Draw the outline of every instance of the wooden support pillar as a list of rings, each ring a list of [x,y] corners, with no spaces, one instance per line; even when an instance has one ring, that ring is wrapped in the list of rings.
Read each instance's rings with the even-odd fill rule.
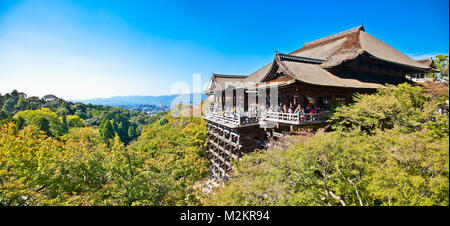
[[[222,94],[222,98],[221,96],[222,100],[222,104],[221,102],[222,107],[222,111],[226,110],[225,109],[225,92],[223,89]]]
[[[244,111],[247,112],[249,108],[248,94],[246,89],[244,89]]]
[[[232,159],[233,148],[232,141],[232,137],[233,137],[231,133],[231,132],[230,130],[229,143],[229,155]]]
[[[233,102],[233,107],[236,108],[236,101],[237,103],[236,96],[236,89],[233,89],[233,100],[232,98]]]
[[[240,146],[239,146],[241,142],[240,138],[240,134],[239,136],[238,134],[236,142],[238,146],[237,147],[237,152],[238,150],[237,157],[237,161],[239,162],[241,157],[241,153]]]

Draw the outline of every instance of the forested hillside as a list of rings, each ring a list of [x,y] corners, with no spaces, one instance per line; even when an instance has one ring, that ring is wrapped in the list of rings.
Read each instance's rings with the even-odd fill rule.
[[[208,171],[204,148],[206,133],[205,124],[198,119],[174,119],[167,115],[159,119],[155,116],[151,118],[154,122],[143,127],[142,133],[137,140],[126,146],[118,132],[109,130],[110,135],[105,136],[100,128],[84,126],[71,127],[61,134],[55,132],[65,125],[55,112],[45,108],[41,110],[27,110],[33,113],[23,121],[17,119],[25,113],[18,112],[11,120],[0,124],[0,205],[196,205],[200,202],[194,194],[193,186],[195,182],[203,179]],[[116,118],[109,119],[106,112],[102,124],[112,127],[110,122]],[[43,126],[40,119],[34,122],[35,118],[49,119],[47,126]]]
[[[45,132],[48,136],[57,137],[64,135],[72,128],[86,127],[95,127],[99,126],[104,128],[107,120],[110,123],[113,131],[110,135],[116,134],[120,137],[121,141],[127,144],[138,137],[144,126],[151,123],[160,118],[162,114],[152,117],[142,112],[134,111],[130,111],[122,108],[88,104],[74,103],[66,101],[53,95],[47,95],[41,98],[33,96],[29,97],[24,93],[15,90],[2,96],[0,93],[0,124],[4,124],[10,122],[15,122],[20,129],[32,124],[37,126],[41,130]],[[105,136],[107,131],[103,130],[102,136]]]
[[[246,156],[236,167],[236,176],[224,187],[220,189],[211,197],[205,199],[205,205],[387,205],[449,205],[449,120],[448,115],[441,114],[441,108],[448,105],[448,90],[425,88],[418,86],[401,85],[380,90],[377,94],[356,96],[354,104],[338,108],[332,118],[333,132],[320,132],[311,138],[302,140],[288,147],[257,152]]]
[[[204,148],[206,136],[206,125],[199,119],[175,119],[163,113],[152,116],[119,108],[68,102],[49,94],[43,98],[33,97],[27,98],[24,93],[14,91],[0,97],[0,205],[198,205],[199,201],[194,194],[193,186],[195,182],[203,179],[208,171]]]
[[[23,93],[15,92],[1,96],[0,151],[0,205],[449,205],[449,124],[448,115],[442,113],[442,109],[448,107],[448,92],[436,87],[414,87],[404,84],[397,87],[391,86],[372,95],[357,95],[353,104],[336,109],[330,121],[333,128],[331,132],[319,132],[311,137],[296,137],[297,143],[259,151],[244,156],[242,160],[234,165],[235,174],[225,186],[214,190],[212,194],[202,194],[198,186],[208,178],[208,161],[206,155],[207,130],[205,122],[200,118],[175,118],[163,113],[153,116],[117,108],[67,102],[51,95],[43,98],[26,97]]]

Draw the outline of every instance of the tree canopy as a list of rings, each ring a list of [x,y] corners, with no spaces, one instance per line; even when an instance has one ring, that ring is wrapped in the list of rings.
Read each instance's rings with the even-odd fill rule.
[[[158,119],[152,124],[145,126],[143,134],[135,141],[126,147],[112,127],[111,121],[105,117],[102,124],[108,128],[108,142],[104,142],[103,130],[92,127],[71,127],[63,136],[53,137],[46,133],[44,126],[40,120],[35,124],[27,124],[22,130],[13,122],[0,125],[0,205],[162,205],[198,205],[200,202],[194,193],[193,185],[204,178],[208,171],[204,148],[206,129],[201,119],[174,119],[164,115],[166,124],[161,125]],[[44,110],[42,120],[54,120],[58,119],[55,113]],[[25,116],[33,119],[35,112],[30,110]],[[52,124],[48,123],[50,130]]]
[[[220,189],[212,196],[204,199],[205,205],[449,205],[449,155],[448,116],[438,113],[443,99],[433,99],[423,87],[404,84],[397,87],[390,86],[373,95],[356,95],[353,105],[338,107],[332,118],[334,131],[326,133],[321,131],[314,136],[290,146],[286,150],[280,149],[262,151],[247,155],[235,167],[235,176],[225,187]]]
[[[122,109],[67,102],[52,95],[43,98],[29,97],[17,91],[0,96],[2,107],[0,114],[0,205],[251,205],[449,205],[449,119],[443,108],[448,108],[448,95],[431,86],[422,87],[404,84],[397,86],[388,86],[371,95],[356,95],[352,104],[336,108],[330,120],[333,130],[329,132],[319,132],[311,137],[290,137],[291,145],[259,151],[245,155],[241,161],[233,165],[234,173],[230,181],[210,195],[204,196],[198,194],[198,185],[207,178],[209,172],[206,151],[207,130],[205,122],[200,118],[174,118],[163,113],[152,116]]]
[[[29,97],[23,93],[15,90],[4,95],[0,95],[0,124],[12,122],[20,123],[21,118],[25,120],[23,125],[37,124],[39,120],[45,124],[44,120],[39,118],[44,117],[49,123],[49,130],[48,134],[57,137],[61,136],[71,128],[77,127],[94,126],[99,126],[104,118],[110,119],[112,125],[117,124],[113,132],[118,135],[123,143],[127,144],[136,139],[140,134],[144,126],[150,124],[159,119],[166,113],[164,112],[151,116],[143,112],[132,111],[121,108],[97,105],[77,103],[69,102],[50,94],[41,98],[33,96]],[[129,136],[130,129],[132,136]]]
[[[437,70],[441,71],[435,75],[437,77],[446,80],[448,83],[449,75],[449,56],[445,55],[436,55],[436,56],[433,60],[433,62]]]

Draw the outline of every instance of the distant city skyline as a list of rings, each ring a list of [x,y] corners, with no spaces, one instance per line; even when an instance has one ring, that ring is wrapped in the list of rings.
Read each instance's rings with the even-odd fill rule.
[[[193,74],[201,74],[201,82],[205,86],[212,73],[248,75],[272,61],[274,52],[287,53],[299,48],[307,42],[358,26],[363,24],[368,33],[415,59],[425,58],[439,54],[449,54],[448,1],[322,1],[319,5],[309,1],[152,1],[36,0],[0,0],[0,93],[4,94],[16,89],[31,96],[41,96],[49,94],[71,100],[118,96],[145,95],[157,96],[170,94],[171,85],[177,82],[192,84]]]

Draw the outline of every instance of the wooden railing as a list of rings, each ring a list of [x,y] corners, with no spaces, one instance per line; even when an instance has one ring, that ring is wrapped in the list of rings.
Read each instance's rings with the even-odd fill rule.
[[[228,125],[237,126],[242,126],[256,124],[263,120],[267,121],[283,123],[297,125],[320,123],[324,122],[328,119],[327,116],[329,112],[311,113],[302,114],[300,113],[286,113],[278,112],[264,111],[259,114],[259,116],[251,116],[253,117],[245,116],[230,116],[217,112],[208,112],[205,117],[207,119],[213,120],[220,123]]]
[[[256,116],[252,117],[248,116],[230,116],[216,112],[209,112],[206,114],[206,118],[214,120],[214,121],[229,125],[238,126],[243,126],[247,125],[256,124],[258,123],[258,119]]]
[[[324,122],[327,120],[327,116],[329,112],[313,113],[307,113],[303,114],[299,113],[289,113],[275,112],[271,112],[267,111],[262,114],[262,120],[285,123],[290,124],[294,124],[298,125],[305,124],[319,123]]]
[[[297,113],[286,113],[276,112],[272,112],[266,111],[268,112],[263,113],[262,119],[265,120],[279,122],[289,123],[298,124],[300,120],[300,115]]]
[[[235,117],[229,116],[214,112],[209,112],[207,115],[207,117],[220,121],[227,124],[239,125],[240,124],[238,119]]]

